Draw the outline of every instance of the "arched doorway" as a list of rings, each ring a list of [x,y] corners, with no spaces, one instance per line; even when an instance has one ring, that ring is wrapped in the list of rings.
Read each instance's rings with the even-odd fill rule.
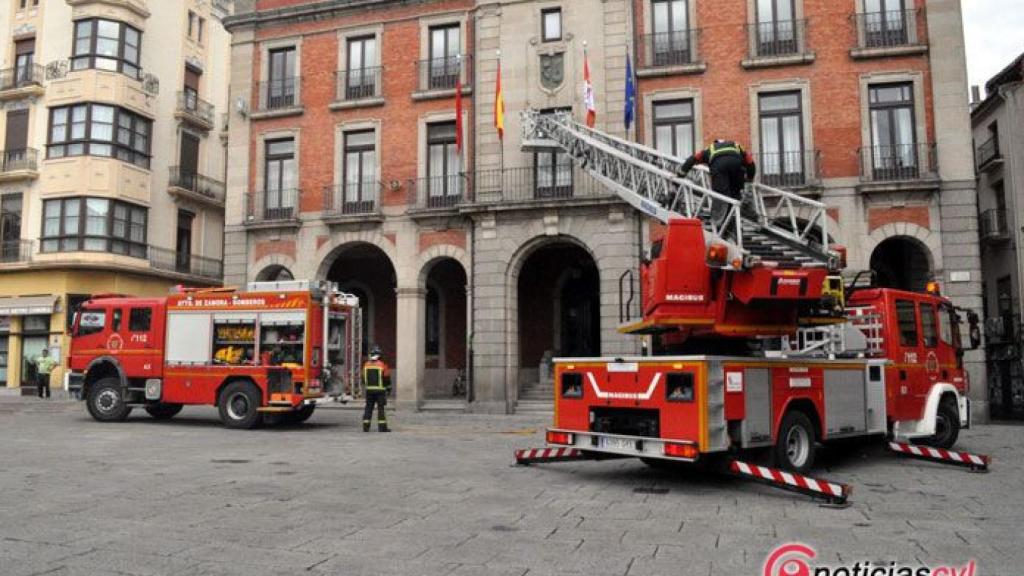
[[[883,241],[871,252],[870,267],[874,274],[878,286],[913,291],[923,291],[933,276],[930,255],[926,246],[916,239],[906,236],[894,236]]]
[[[467,329],[466,298],[467,276],[461,264],[453,258],[442,258],[431,264],[426,279],[426,309],[422,334],[424,349],[423,396],[425,400],[464,399],[465,389],[459,391],[455,390],[453,384],[461,372],[465,383]]]
[[[518,280],[519,399],[551,401],[553,396],[550,370],[550,358],[562,356],[598,356],[600,352],[600,288],[598,268],[592,256],[579,245],[566,241],[556,241],[537,248],[523,263]]]
[[[359,299],[363,318],[363,356],[367,354],[372,345],[380,346],[387,362],[393,369],[396,365],[396,274],[390,259],[380,248],[368,243],[357,243],[344,246],[332,253],[333,261],[325,278],[338,284],[340,290],[356,295]]]
[[[287,268],[281,265],[272,265],[266,267],[257,274],[256,281],[290,281],[295,279],[291,271]]]

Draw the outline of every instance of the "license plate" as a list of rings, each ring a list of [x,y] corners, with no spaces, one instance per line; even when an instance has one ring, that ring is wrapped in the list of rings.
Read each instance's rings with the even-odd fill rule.
[[[632,440],[620,438],[606,437],[599,437],[599,447],[604,449],[619,450],[631,451],[635,450],[635,442]]]

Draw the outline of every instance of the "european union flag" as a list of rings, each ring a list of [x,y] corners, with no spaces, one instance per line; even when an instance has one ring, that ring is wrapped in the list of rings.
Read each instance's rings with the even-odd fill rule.
[[[636,91],[635,80],[632,69],[631,58],[627,50],[625,93],[624,123],[626,130],[629,130],[635,118],[636,104]]]

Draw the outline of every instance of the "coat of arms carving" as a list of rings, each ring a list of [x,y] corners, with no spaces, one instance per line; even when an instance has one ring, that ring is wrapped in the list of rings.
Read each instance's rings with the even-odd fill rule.
[[[564,80],[564,53],[555,53],[553,54],[544,54],[540,55],[540,65],[541,83],[544,88],[548,90],[553,90],[561,86]]]

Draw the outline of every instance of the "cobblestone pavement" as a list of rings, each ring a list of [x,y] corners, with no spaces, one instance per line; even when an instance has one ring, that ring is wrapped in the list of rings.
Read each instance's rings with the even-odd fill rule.
[[[764,557],[779,544],[800,540],[817,548],[819,562],[835,564],[869,560],[886,567],[891,559],[911,565],[978,561],[977,576],[1019,576],[1024,570],[1024,426],[987,426],[963,433],[959,447],[994,454],[993,472],[986,474],[896,458],[873,446],[830,451],[819,474],[855,485],[852,508],[825,509],[801,496],[693,471],[657,472],[636,461],[588,462],[512,467],[512,448],[541,445],[544,417],[398,413],[393,419],[395,434],[362,434],[354,410],[321,410],[304,426],[238,431],[222,429],[211,408],[188,408],[174,421],[160,424],[138,411],[122,425],[92,422],[81,403],[4,398],[0,402],[0,576],[37,574],[240,575],[286,574],[514,576],[566,575],[759,575]]]

